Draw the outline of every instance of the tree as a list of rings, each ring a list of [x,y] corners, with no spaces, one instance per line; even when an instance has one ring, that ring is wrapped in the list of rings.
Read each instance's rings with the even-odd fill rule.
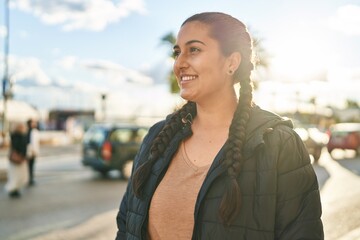
[[[166,34],[161,38],[161,42],[164,44],[170,45],[171,48],[169,52],[169,57],[173,58],[173,55],[172,48],[175,44],[176,42],[176,38],[172,32],[170,32]],[[170,92],[173,93],[179,93],[180,90],[178,85],[176,77],[173,71],[171,70],[168,75],[168,79],[170,87]]]
[[[356,101],[351,99],[347,99],[346,102],[347,108],[360,108],[359,103]]]

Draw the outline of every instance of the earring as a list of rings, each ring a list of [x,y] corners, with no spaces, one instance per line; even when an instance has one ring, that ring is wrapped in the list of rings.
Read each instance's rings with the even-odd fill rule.
[[[233,74],[233,70],[230,69],[228,72],[231,76]]]

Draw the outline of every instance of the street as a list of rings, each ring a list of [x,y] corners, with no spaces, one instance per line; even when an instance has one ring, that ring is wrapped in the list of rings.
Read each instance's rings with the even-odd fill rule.
[[[26,188],[21,199],[10,200],[3,189],[5,182],[0,180],[0,239],[9,240],[17,240],[34,239],[38,240],[57,239],[114,239],[116,230],[115,216],[120,200],[125,190],[126,182],[119,180],[118,176],[114,174],[105,179],[91,170],[82,166],[80,160],[80,145],[73,145],[59,148],[53,147],[44,148],[36,166],[36,187]],[[323,209],[323,220],[326,240],[351,240],[360,239],[360,233],[358,229],[360,225],[360,158],[354,158],[352,153],[335,152],[337,160],[333,160],[324,148],[319,164],[313,165],[320,184]],[[4,166],[5,153],[0,156],[0,167]]]
[[[54,230],[70,228],[90,219],[98,214],[107,212],[116,209],[118,206],[126,186],[125,182],[119,180],[117,176],[113,176],[105,179],[88,168],[82,166],[80,159],[80,145],[61,149],[56,148],[50,149],[44,149],[42,155],[36,163],[36,186],[30,188],[26,188],[21,199],[9,199],[3,188],[5,183],[4,181],[0,182],[0,239],[33,239],[33,237],[43,235]],[[115,216],[113,216],[112,221],[107,223],[108,227],[113,229],[116,227]]]
[[[319,166],[315,166],[316,171],[321,185],[321,195],[323,210],[323,219],[325,234],[325,239],[334,240],[356,240],[360,239],[360,173],[360,158],[352,158],[353,155],[348,156],[339,154],[339,158],[336,160],[331,159],[328,153],[323,151],[323,154]]]

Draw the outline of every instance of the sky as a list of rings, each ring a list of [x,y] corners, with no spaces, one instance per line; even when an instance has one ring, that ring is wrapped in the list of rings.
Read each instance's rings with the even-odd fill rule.
[[[259,86],[254,95],[255,102],[263,108],[279,112],[287,108],[294,108],[314,97],[318,106],[329,106],[344,107],[347,99],[360,101],[360,1],[351,0],[296,0],[292,1],[278,0],[269,1],[261,0],[199,0],[195,1],[139,0],[10,0],[10,28],[7,32],[5,21],[5,0],[1,0],[0,9],[0,74],[2,79],[4,68],[4,43],[6,34],[9,33],[9,75],[13,85],[14,99],[27,102],[44,112],[54,109],[94,110],[100,115],[102,108],[101,95],[106,93],[106,117],[111,118],[119,118],[132,116],[164,116],[182,102],[179,96],[170,94],[166,76],[172,68],[172,59],[168,57],[172,46],[161,43],[161,38],[171,32],[176,35],[182,22],[188,17],[198,12],[211,11],[225,12],[239,19],[247,25],[251,34],[260,40],[270,64],[268,69],[258,69],[253,75],[259,82]]]

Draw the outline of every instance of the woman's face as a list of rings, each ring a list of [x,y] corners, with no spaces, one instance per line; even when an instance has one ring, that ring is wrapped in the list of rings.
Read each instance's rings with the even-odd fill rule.
[[[196,102],[205,101],[222,97],[226,94],[230,94],[229,90],[233,92],[233,83],[230,75],[228,74],[229,70],[229,61],[221,52],[219,43],[214,39],[209,36],[210,29],[208,25],[196,21],[186,23],[180,30],[177,37],[177,41],[174,47],[174,52],[175,60],[173,69],[180,87],[180,93],[181,97],[187,100]]]

